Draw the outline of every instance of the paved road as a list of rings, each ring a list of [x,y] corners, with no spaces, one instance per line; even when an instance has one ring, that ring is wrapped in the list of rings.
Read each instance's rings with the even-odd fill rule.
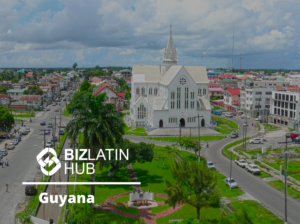
[[[233,162],[232,167],[232,176],[237,182],[240,188],[254,197],[264,205],[264,206],[277,215],[283,220],[284,218],[284,194],[283,194],[266,183],[260,178],[258,178],[247,172],[243,169],[237,166]],[[218,141],[210,142],[210,146],[209,149],[204,148],[202,154],[209,160],[213,162],[217,170],[224,175],[229,177],[230,165],[230,160],[223,156],[221,150],[223,146],[231,142],[242,138],[243,129],[242,128],[239,131],[239,139],[234,139],[228,138]],[[300,224],[300,202],[288,197],[288,223],[295,224]],[[172,144],[168,142],[158,142],[156,141],[143,139],[137,136],[128,135],[124,137],[134,142],[140,142],[153,143],[157,145],[164,146]],[[257,127],[252,127],[252,123],[256,122],[252,119],[248,119],[249,126],[247,132],[247,136],[252,136],[258,133]],[[242,127],[244,120],[237,118],[232,118],[232,120],[239,124],[241,128]]]
[[[39,147],[33,147],[33,145],[38,145],[43,146],[43,135],[38,135],[42,132],[38,130],[41,128],[40,123],[41,121],[45,121],[47,123],[54,123],[51,118],[60,113],[54,112],[54,108],[63,108],[66,102],[62,101],[61,106],[50,106],[51,110],[46,112],[40,116],[33,118],[33,123],[26,123],[26,127],[31,127],[31,132],[27,135],[22,137],[22,141],[18,144],[14,150],[10,150],[7,157],[9,162],[9,166],[4,168],[0,168],[0,197],[1,201],[0,206],[0,223],[7,224],[14,224],[14,218],[15,208],[19,201],[23,199],[25,194],[24,191],[25,187],[21,183],[28,180],[33,180],[34,177],[38,169],[40,168],[36,160],[36,155],[43,149]],[[66,123],[69,119],[62,116],[62,123]],[[9,192],[6,192],[6,183],[10,184],[9,185]],[[46,141],[51,139],[51,135],[46,137]],[[4,148],[4,141],[0,147],[0,148]]]

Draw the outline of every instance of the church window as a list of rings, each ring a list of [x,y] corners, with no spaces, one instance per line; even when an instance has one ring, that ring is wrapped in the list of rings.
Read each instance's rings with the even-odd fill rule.
[[[169,123],[177,123],[177,118],[169,118]]]
[[[138,108],[138,119],[144,119],[146,116],[146,106],[145,108],[143,104],[141,104]]]
[[[145,93],[145,88],[143,86],[142,91],[142,95],[146,94]]]
[[[175,103],[174,101],[171,101],[171,109],[174,109]]]
[[[206,95],[206,89],[203,89],[203,95]]]
[[[191,101],[191,107],[193,110],[194,106],[194,101]]]
[[[157,88],[154,88],[154,95],[157,95]]]
[[[187,87],[185,87],[185,109],[188,109],[188,92],[189,88]]]
[[[199,88],[198,91],[198,95],[201,95],[201,88]]]
[[[175,99],[175,92],[171,92],[171,99]]]
[[[149,91],[149,95],[152,95],[152,88],[150,86]]]
[[[191,99],[194,99],[194,92],[192,90],[191,95]]]
[[[140,89],[138,87],[136,90],[136,94],[140,94]]]
[[[186,79],[184,78],[180,78],[179,84],[180,82],[181,85],[185,85],[186,83]]]
[[[181,89],[179,86],[177,89],[177,109],[180,109],[180,93]]]

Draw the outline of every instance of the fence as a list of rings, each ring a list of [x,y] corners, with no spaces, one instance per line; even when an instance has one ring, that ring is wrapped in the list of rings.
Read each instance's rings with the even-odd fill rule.
[[[224,211],[225,214],[229,214],[233,212],[226,204],[220,201],[219,205],[220,209]]]

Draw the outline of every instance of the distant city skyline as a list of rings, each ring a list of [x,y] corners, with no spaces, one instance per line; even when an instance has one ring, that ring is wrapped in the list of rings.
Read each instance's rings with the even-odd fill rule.
[[[203,65],[209,68],[232,68],[232,33],[233,27],[235,32],[234,61],[233,68],[238,69],[240,65],[240,57],[242,57],[242,69],[300,69],[300,34],[298,26],[300,2],[295,0],[231,0],[227,1],[191,0],[162,0],[148,1],[144,0],[106,1],[89,0],[87,5],[84,1],[78,0],[5,0],[1,3],[0,16],[1,21],[0,28],[0,67],[31,68],[71,67],[75,61],[79,67],[131,66],[135,64],[162,64],[164,48],[169,36],[170,24],[172,24],[173,38],[177,53],[179,65]],[[201,52],[204,56],[201,64]]]

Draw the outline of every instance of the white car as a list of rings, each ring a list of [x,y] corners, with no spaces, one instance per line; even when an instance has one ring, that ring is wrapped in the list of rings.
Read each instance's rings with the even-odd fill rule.
[[[6,148],[6,149],[10,149],[11,150],[15,148],[15,144],[11,142],[10,144],[9,142]]]
[[[12,144],[16,145],[20,142],[16,139],[13,139],[11,142]]]
[[[254,174],[258,174],[259,175],[261,171],[260,170],[256,164],[250,164],[246,166],[246,171],[251,173]]]
[[[6,149],[2,149],[1,151],[0,149],[0,156],[4,156],[8,155],[8,151]]]
[[[262,136],[258,136],[254,138],[258,138],[264,141],[266,141],[266,138]]]
[[[243,123],[244,126],[248,126],[248,123],[246,122]]]
[[[262,118],[256,118],[255,121],[261,121],[265,119]]]
[[[225,178],[224,180],[225,184],[231,188],[237,188],[238,186],[234,179],[232,178]]]
[[[249,143],[252,144],[263,144],[263,140],[259,138],[254,138],[250,140]]]
[[[226,115],[224,116],[231,118],[233,117],[233,114],[229,112],[228,112],[224,114]]]
[[[243,114],[239,117],[243,119],[246,118],[251,118],[247,115]]]
[[[52,147],[52,142],[46,142],[45,146],[48,147]]]
[[[215,168],[214,164],[210,161],[207,161],[207,167],[210,169],[215,169]]]

